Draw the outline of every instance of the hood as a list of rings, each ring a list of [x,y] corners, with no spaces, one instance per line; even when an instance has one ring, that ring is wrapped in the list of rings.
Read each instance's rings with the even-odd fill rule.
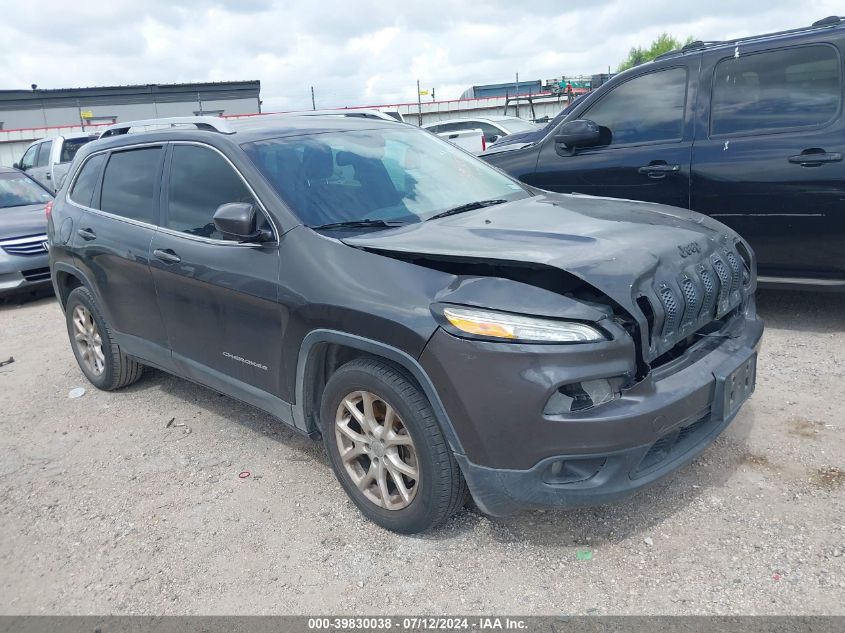
[[[44,209],[46,204],[40,204],[4,208],[0,208],[0,240],[8,239],[26,236],[46,234],[47,230],[47,222]]]
[[[702,325],[714,319],[742,301],[739,280],[743,274],[729,261],[728,252],[735,261],[738,236],[725,226],[705,216],[682,209],[655,204],[587,196],[543,193],[532,197],[436,220],[343,239],[347,245],[376,252],[470,261],[514,262],[565,271],[608,297],[635,319],[649,338],[645,346],[655,355],[661,353]],[[713,267],[714,257],[722,261],[721,267],[727,266],[731,275],[726,281],[725,296],[713,291],[712,277],[723,278]],[[688,281],[694,285],[693,305],[684,310],[685,296],[689,297]],[[647,309],[638,299],[644,295],[652,305]],[[665,288],[672,294],[664,303]],[[700,275],[705,261],[707,272]],[[657,327],[658,331],[654,337],[649,334]]]

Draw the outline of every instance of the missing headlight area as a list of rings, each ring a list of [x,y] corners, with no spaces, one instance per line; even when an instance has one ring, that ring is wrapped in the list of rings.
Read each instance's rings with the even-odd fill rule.
[[[616,377],[611,379],[598,379],[567,384],[559,387],[557,391],[550,397],[544,408],[544,415],[557,415],[580,412],[605,404],[621,396],[622,385],[627,381],[624,377]]]

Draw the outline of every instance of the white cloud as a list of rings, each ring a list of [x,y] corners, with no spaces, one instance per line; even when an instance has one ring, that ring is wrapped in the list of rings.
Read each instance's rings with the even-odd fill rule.
[[[797,4],[787,0],[631,3],[620,0],[596,0],[576,5],[555,0],[536,0],[521,6],[511,0],[468,3],[440,0],[397,4],[383,0],[361,3],[333,0],[310,3],[276,0],[188,0],[183,2],[112,0],[89,11],[62,0],[42,0],[37,3],[9,3],[0,22],[0,89],[27,88],[32,82],[46,88],[123,84],[261,79],[265,111],[310,107],[310,86],[314,85],[318,107],[416,101],[416,79],[426,88],[436,88],[438,99],[456,98],[470,85],[513,80],[516,71],[525,80],[568,74],[590,74],[616,67],[631,46],[646,45],[661,32],[711,41],[800,26],[842,10],[837,1],[815,0]]]

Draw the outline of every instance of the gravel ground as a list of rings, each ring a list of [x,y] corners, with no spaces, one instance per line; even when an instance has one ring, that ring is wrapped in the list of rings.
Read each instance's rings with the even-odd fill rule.
[[[756,393],[729,429],[694,463],[650,489],[618,505],[570,512],[543,511],[497,520],[467,509],[436,531],[416,538],[394,535],[363,520],[336,483],[320,445],[295,434],[263,413],[180,379],[152,370],[135,386],[113,393],[99,392],[85,381],[70,352],[61,312],[51,297],[0,303],[0,361],[13,355],[15,362],[0,369],[0,614],[289,614],[293,613],[748,614],[845,614],[845,406],[836,398],[845,395],[845,296],[763,292],[758,299],[767,324]],[[80,399],[67,398],[75,386],[87,389]]]

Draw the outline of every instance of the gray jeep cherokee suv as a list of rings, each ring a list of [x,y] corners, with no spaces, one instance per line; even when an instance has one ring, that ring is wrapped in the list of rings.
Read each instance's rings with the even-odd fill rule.
[[[238,121],[197,118],[119,124],[81,149],[48,217],[52,279],[66,316],[71,345],[84,375],[97,387],[110,390],[135,382],[146,364],[188,378],[262,409],[303,433],[322,438],[338,480],[363,514],[386,528],[410,534],[439,524],[472,497],[482,511],[498,516],[538,504],[567,507],[607,502],[649,484],[693,459],[728,425],[754,387],[756,351],[763,329],[754,309],[755,267],[752,251],[731,229],[697,213],[654,204],[548,193],[520,183],[444,141],[404,124],[362,119],[267,116]]]

